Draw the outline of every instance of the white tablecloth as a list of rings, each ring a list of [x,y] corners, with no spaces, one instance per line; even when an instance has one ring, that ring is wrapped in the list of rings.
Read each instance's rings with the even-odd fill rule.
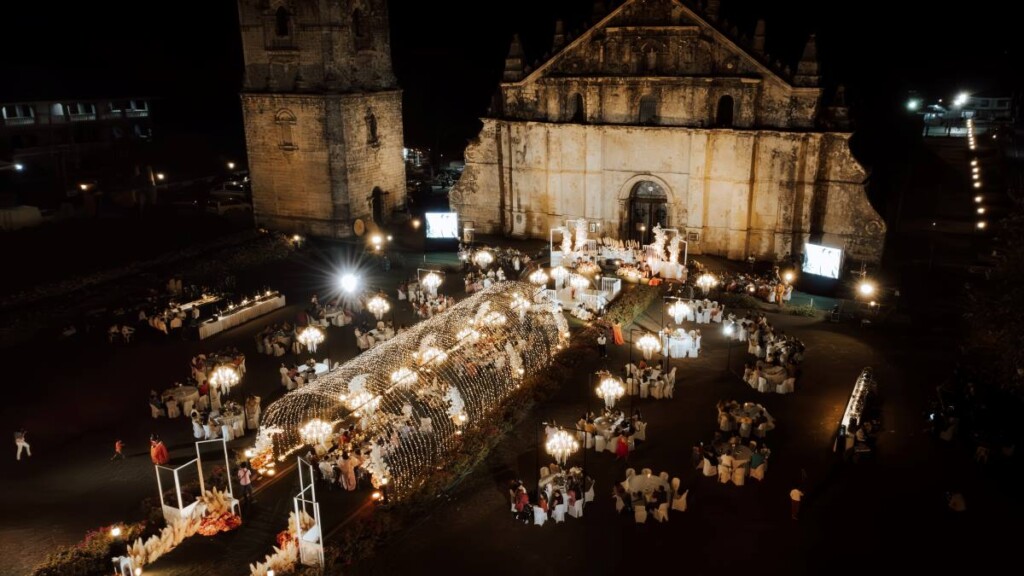
[[[323,363],[315,363],[315,374],[318,376],[326,373],[329,371],[329,367]],[[308,365],[303,365],[298,367],[298,373],[306,373],[309,369]]]
[[[199,339],[205,339],[218,333],[238,326],[258,317],[285,306],[286,302],[284,294],[274,297],[225,316],[202,323],[199,327]]]

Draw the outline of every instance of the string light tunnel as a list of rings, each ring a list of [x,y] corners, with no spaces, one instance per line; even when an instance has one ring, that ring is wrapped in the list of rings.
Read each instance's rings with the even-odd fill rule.
[[[443,313],[426,320],[363,353],[329,373],[275,401],[266,410],[256,444],[271,445],[274,459],[283,460],[316,439],[302,432],[309,423],[319,420],[338,430],[353,425],[366,434],[371,451],[364,463],[376,487],[383,478],[389,481],[389,498],[400,499],[423,480],[425,473],[446,461],[445,456],[456,450],[461,430],[487,420],[525,379],[543,369],[568,342],[569,331],[565,316],[552,303],[531,304],[524,314],[523,300],[531,301],[535,286],[520,282],[499,282],[465,299]]]

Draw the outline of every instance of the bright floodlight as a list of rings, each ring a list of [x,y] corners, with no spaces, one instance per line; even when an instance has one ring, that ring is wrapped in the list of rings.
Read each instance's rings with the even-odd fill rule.
[[[977,159],[973,159],[972,161],[971,159],[971,166],[977,166],[978,162]]]
[[[20,163],[15,163],[14,166],[13,165],[15,171],[21,171],[24,169],[24,165]]]
[[[374,235],[371,240],[373,244],[378,245],[382,243],[382,237],[378,235]]]
[[[982,182],[980,181],[975,181],[974,183],[974,187],[977,188],[981,188],[982,184]]]
[[[962,92],[955,97],[954,104],[956,106],[962,106],[966,104],[969,96],[966,92]]]
[[[794,275],[792,271],[788,271],[784,273],[783,278],[787,283],[792,283],[793,279],[794,279]]]
[[[346,273],[340,277],[340,286],[343,291],[347,293],[354,293],[358,286],[358,278],[354,275],[350,273]]]
[[[908,111],[915,111],[919,109],[920,105],[920,100],[916,99],[910,99],[907,103],[907,107]]]
[[[227,162],[227,167],[229,170],[233,170],[235,167],[236,166],[234,162]]]
[[[977,209],[977,213],[980,214],[985,214],[986,210],[984,207],[980,207],[978,208]]]
[[[981,203],[982,201],[982,196],[979,195],[974,198],[975,203]]]
[[[156,173],[156,176],[155,174],[156,179],[161,181],[165,180],[166,176],[164,173]]]
[[[871,296],[875,291],[875,286],[871,281],[864,280],[859,284],[858,289],[861,295],[866,296]]]
[[[981,230],[985,229],[987,225],[988,224],[984,221],[979,221],[977,224],[977,228]]]

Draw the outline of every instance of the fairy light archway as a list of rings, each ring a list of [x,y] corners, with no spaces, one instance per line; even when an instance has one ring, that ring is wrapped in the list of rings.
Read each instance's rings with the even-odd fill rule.
[[[425,472],[444,460],[443,455],[456,448],[461,428],[480,423],[518,388],[522,379],[540,371],[568,341],[568,324],[556,305],[546,302],[523,307],[524,300],[532,302],[535,286],[520,282],[500,282],[470,297],[437,316],[424,321],[365,352],[326,375],[272,403],[267,409],[261,427],[272,431],[274,456],[282,458],[306,446],[300,430],[315,418],[331,424],[335,430],[354,424],[369,435],[372,452],[365,464],[377,483],[386,478],[392,496],[399,498],[422,481]]]

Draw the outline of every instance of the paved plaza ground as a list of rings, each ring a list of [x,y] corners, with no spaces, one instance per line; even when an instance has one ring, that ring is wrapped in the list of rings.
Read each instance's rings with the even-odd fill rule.
[[[982,538],[997,551],[1013,531],[991,531],[992,522],[1008,518],[992,475],[980,475],[958,449],[926,435],[922,411],[935,386],[949,375],[951,343],[948,334],[912,323],[862,326],[770,312],[769,321],[808,345],[803,372],[795,395],[759,395],[726,369],[728,356],[734,372],[742,369],[746,346],[734,345],[731,354],[718,324],[705,327],[701,358],[672,361],[679,373],[674,400],[623,399],[628,408],[640,408],[649,423],[647,439],[630,458],[628,466],[677,475],[689,490],[689,511],[672,513],[669,523],[640,525],[614,511],[611,488],[628,467],[608,453],[587,452],[586,469],[596,480],[597,500],[587,506],[584,518],[537,527],[511,521],[506,488],[512,477],[535,483],[537,464],[552,460],[538,451],[537,430],[542,420],[571,425],[588,409],[599,408],[587,376],[601,366],[618,372],[628,359],[628,346],[610,346],[610,358],[564,381],[557,395],[534,412],[443,505],[348,573],[357,574],[607,574],[657,569],[703,574],[739,571],[775,573],[858,573],[898,566],[949,574],[959,564],[978,566],[987,562],[973,553]],[[253,336],[269,324],[294,320],[313,292],[325,293],[344,249],[328,244],[239,278],[240,285],[275,286],[288,296],[289,307],[203,342],[174,340],[140,330],[136,344],[111,346],[101,341],[48,342],[5,352],[7,374],[6,399],[0,411],[9,428],[27,427],[35,456],[23,461],[0,459],[0,545],[8,565],[0,574],[24,574],[56,546],[78,542],[87,529],[138,517],[140,501],[156,494],[155,475],[147,453],[149,434],[158,433],[168,442],[174,461],[183,463],[193,451],[188,420],[150,419],[146,396],[185,378],[191,356],[234,345],[247,355],[247,372],[239,393],[261,395],[264,406],[282,394],[277,370],[281,359],[257,354]],[[146,569],[146,574],[247,574],[247,566],[270,552],[274,534],[285,527],[297,479],[287,474],[261,488],[240,529],[214,538],[196,537]],[[765,442],[773,451],[765,480],[740,487],[701,477],[689,464],[692,445],[710,439],[716,427],[717,400],[760,401],[777,420]],[[857,375],[866,365],[875,368],[884,404],[884,427],[876,459],[845,463],[831,452],[836,428]],[[365,493],[323,493],[322,515],[327,526],[339,525],[356,513],[371,513]],[[329,329],[326,347],[332,361],[346,361],[357,353],[351,326]],[[415,270],[416,255],[407,255],[388,276],[375,271],[367,280],[389,289]],[[947,510],[943,494],[951,489],[965,492],[969,511],[957,516]],[[788,492],[799,484],[807,495],[799,522],[790,519]],[[128,460],[110,463],[113,441],[120,436],[127,444]],[[653,309],[639,319],[643,327],[658,329],[660,315]],[[414,321],[407,305],[398,309],[398,323]],[[449,286],[463,286],[449,275]]]

